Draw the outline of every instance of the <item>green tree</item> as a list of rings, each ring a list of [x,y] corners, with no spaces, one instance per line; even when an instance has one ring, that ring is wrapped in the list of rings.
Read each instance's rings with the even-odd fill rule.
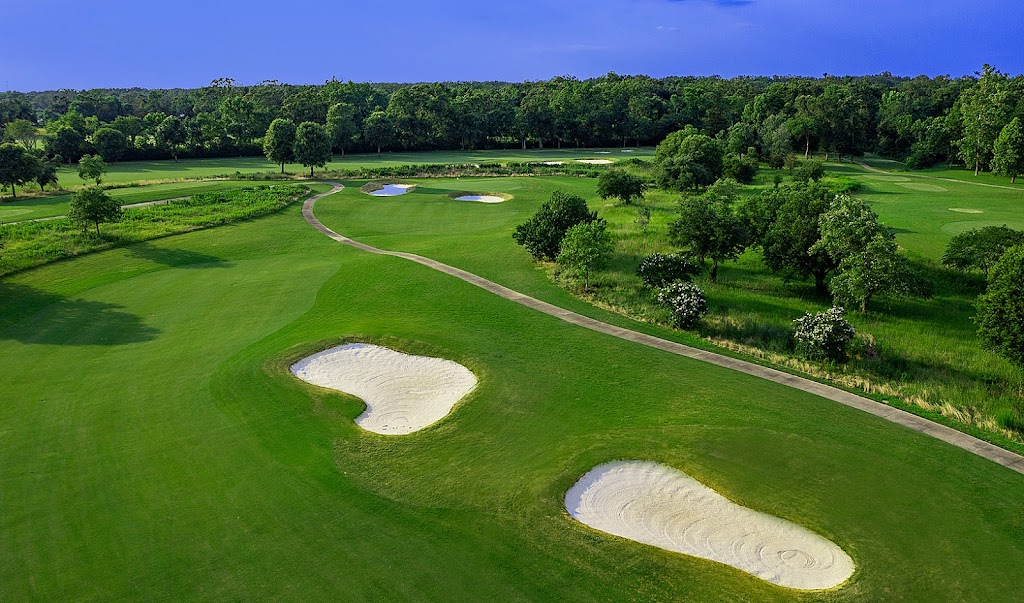
[[[315,167],[324,167],[331,159],[331,140],[324,126],[314,122],[303,122],[296,128],[293,153],[296,161],[305,166],[310,168],[310,178],[313,177]]]
[[[129,141],[129,146],[134,146],[136,137],[142,133],[144,129],[144,124],[141,118],[134,116],[122,116],[117,117],[110,125],[110,127],[122,133]]]
[[[82,146],[85,141],[84,136],[77,130],[68,126],[59,126],[53,133],[52,137],[47,140],[47,150],[52,154],[59,155],[70,163],[78,160],[82,154]]]
[[[294,147],[296,140],[296,127],[292,121],[277,117],[270,125],[264,137],[263,149],[266,156],[270,161],[281,164],[281,173],[284,173],[285,163],[295,160]]]
[[[962,120],[963,136],[959,143],[960,156],[967,166],[974,169],[976,175],[990,162],[995,142],[1007,120],[1008,106],[1006,86],[1006,76],[987,63],[978,82],[961,93],[960,106]]]
[[[329,108],[327,115],[327,131],[333,148],[340,150],[343,158],[347,148],[359,133],[359,126],[356,114],[356,107],[349,103],[336,103]]]
[[[2,143],[0,147],[0,184],[11,186],[12,197],[16,197],[16,186],[32,182],[40,171],[40,161],[22,145],[11,143]]]
[[[121,208],[118,202],[98,187],[89,187],[75,193],[70,202],[68,217],[71,221],[82,224],[84,229],[90,223],[95,225],[96,235],[100,236],[99,224],[106,222],[117,220],[121,214]]]
[[[27,150],[35,150],[38,146],[39,136],[38,129],[35,124],[28,120],[24,119],[17,119],[5,125],[5,135],[12,140],[20,144]]]
[[[993,267],[989,275],[987,291],[978,300],[976,321],[979,328],[979,334],[985,346],[1019,366],[1024,367],[1024,246],[1017,246],[1008,250]]]
[[[733,207],[737,194],[736,181],[725,179],[714,183],[703,195],[686,197],[680,202],[679,215],[669,226],[669,238],[673,244],[696,257],[703,263],[707,258],[712,260],[710,275],[712,282],[717,281],[719,262],[736,259],[746,247],[748,235],[744,222],[734,212]]]
[[[109,171],[107,165],[99,155],[87,155],[82,156],[79,161],[78,168],[79,177],[84,180],[94,180],[98,186],[101,182],[103,175]]]
[[[47,159],[40,161],[40,168],[35,178],[36,183],[40,186],[40,190],[44,191],[46,185],[56,185],[58,181],[57,171],[62,160],[58,155],[52,159]]]
[[[129,145],[128,140],[123,133],[115,129],[107,127],[104,127],[97,130],[93,135],[93,143],[99,155],[107,162],[116,162],[123,158],[129,149]]]
[[[1011,229],[1005,226],[989,226],[978,229],[969,230],[952,237],[943,255],[942,262],[947,267],[962,271],[979,270],[987,275],[992,267],[1005,253],[1009,248],[1024,244],[1024,232]]]
[[[583,276],[584,282],[584,291],[589,290],[589,277],[592,271],[604,267],[612,255],[613,249],[613,244],[611,236],[607,229],[607,222],[602,219],[596,219],[592,221],[576,224],[567,230],[560,244],[560,249],[557,259],[558,264],[577,277]]]
[[[536,260],[554,261],[558,255],[562,239],[570,228],[581,223],[588,223],[597,219],[596,213],[591,211],[583,198],[556,190],[528,221],[516,227],[512,237],[517,243],[524,246]]]
[[[188,132],[184,122],[177,116],[172,115],[167,117],[156,127],[155,134],[155,138],[158,144],[169,149],[175,162],[177,162],[179,153],[182,145],[186,143],[188,136]]]
[[[375,146],[378,156],[381,154],[381,148],[393,143],[396,135],[395,124],[389,115],[383,111],[374,111],[363,121],[363,137],[369,145]]]
[[[994,155],[992,163],[993,173],[997,175],[1009,176],[1012,184],[1016,182],[1016,177],[1024,172],[1024,131],[1022,131],[1021,123],[1019,117],[1014,117],[1001,131],[994,144]]]
[[[642,199],[647,188],[647,184],[643,178],[618,169],[612,169],[602,172],[598,179],[597,192],[602,199],[613,197],[619,199],[623,204],[628,205],[632,203],[634,199],[638,200]]]
[[[689,128],[671,133],[657,147],[655,156],[658,184],[661,188],[672,190],[698,189],[712,184],[723,175],[723,145],[718,141],[705,135],[697,133],[695,129]]]

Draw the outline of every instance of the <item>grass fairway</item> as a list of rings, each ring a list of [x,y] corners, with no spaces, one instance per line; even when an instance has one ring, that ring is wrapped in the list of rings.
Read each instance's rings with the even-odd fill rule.
[[[1024,482],[1020,475],[950,446],[834,403],[756,379],[577,328],[413,263],[346,248],[316,233],[293,207],[257,221],[148,242],[149,253],[117,248],[0,280],[0,354],[6,361],[0,393],[0,508],[0,598],[6,600],[295,600],[453,600],[1012,601],[1024,590]],[[850,584],[834,592],[798,594],[719,565],[606,536],[571,521],[561,506],[564,492],[595,464],[622,458],[650,459],[678,467],[742,505],[789,519],[819,532],[848,551],[859,567]],[[484,182],[429,182],[406,196],[380,201],[351,188],[323,201],[318,213],[332,227],[375,244],[461,257],[462,266],[582,307],[529,266],[521,251],[490,236],[532,211],[547,183],[539,178]],[[348,337],[456,360],[477,373],[480,386],[444,420],[414,435],[394,439],[363,432],[352,423],[362,403],[308,387],[288,374],[289,362]],[[442,190],[510,192],[515,199],[493,206],[442,199]],[[593,188],[594,181],[566,178],[557,185]]]
[[[612,160],[622,160],[632,157],[651,158],[654,152],[652,147],[628,147],[626,154],[619,148],[597,149],[515,149],[472,151],[396,152],[358,154],[338,155],[325,167],[329,170],[350,169],[418,164],[449,164],[499,162],[561,161],[570,162],[583,158],[606,158]],[[236,173],[280,172],[280,166],[262,157],[200,159],[120,162],[109,164],[109,173],[104,176],[104,182],[116,183],[153,180],[229,176]],[[76,186],[89,183],[79,178],[76,167],[63,166],[58,173],[62,186]],[[285,169],[290,173],[308,173],[308,169],[296,164],[288,164]]]

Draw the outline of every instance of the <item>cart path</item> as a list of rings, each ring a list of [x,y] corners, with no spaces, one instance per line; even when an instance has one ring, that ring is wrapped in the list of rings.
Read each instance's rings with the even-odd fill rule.
[[[305,220],[318,231],[338,242],[369,253],[399,257],[453,276],[501,297],[575,325],[650,347],[733,370],[781,384],[849,406],[943,441],[968,451],[1018,472],[1024,474],[1024,457],[949,427],[928,420],[913,414],[837,388],[771,368],[678,343],[599,321],[528,296],[468,272],[431,259],[410,253],[382,250],[346,237],[328,228],[315,217],[314,207],[317,200],[344,190],[343,184],[330,182],[331,190],[308,198],[303,204],[302,213]]]

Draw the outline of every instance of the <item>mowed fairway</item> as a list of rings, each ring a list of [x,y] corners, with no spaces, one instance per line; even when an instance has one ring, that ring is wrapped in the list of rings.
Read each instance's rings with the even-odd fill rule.
[[[0,600],[270,600],[502,600],[826,600],[1013,601],[1024,587],[1024,482],[1020,475],[963,451],[823,399],[568,325],[411,262],[363,253],[337,244],[307,226],[295,205],[266,219],[149,242],[149,253],[133,253],[132,247],[99,253],[0,280],[0,355],[5,361],[0,408]],[[741,505],[804,525],[843,547],[858,566],[851,582],[835,591],[798,594],[721,565],[610,537],[572,521],[562,507],[565,490],[595,465],[617,459],[652,460],[678,468]],[[519,250],[494,237],[535,209],[550,186],[586,189],[593,180],[428,181],[406,196],[381,201],[358,192],[358,183],[318,204],[318,214],[331,228],[379,246],[447,255],[456,265],[584,307],[550,285]],[[362,403],[300,383],[287,370],[292,361],[350,338],[457,361],[475,372],[480,384],[446,419],[408,437],[378,436],[353,425]],[[451,190],[510,193],[516,198],[493,206],[446,199]]]

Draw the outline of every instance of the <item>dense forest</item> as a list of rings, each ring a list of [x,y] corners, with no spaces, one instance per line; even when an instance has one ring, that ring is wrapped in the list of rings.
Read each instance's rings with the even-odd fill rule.
[[[762,160],[777,164],[791,153],[823,152],[843,156],[874,152],[921,168],[946,161],[983,171],[992,167],[994,144],[1002,129],[1016,117],[1024,117],[1024,76],[1010,77],[987,65],[977,77],[898,77],[888,74],[858,77],[672,77],[660,79],[610,74],[586,81],[564,76],[547,81],[508,84],[496,82],[458,83],[376,84],[330,81],[322,85],[292,85],[271,81],[245,87],[225,78],[198,89],[94,89],[0,94],[0,123],[8,139],[71,163],[85,154],[99,154],[107,161],[262,154],[262,139],[274,118],[325,124],[335,151],[470,149],[520,147],[649,145],[662,141],[669,133],[691,126],[738,149],[754,148]]]

